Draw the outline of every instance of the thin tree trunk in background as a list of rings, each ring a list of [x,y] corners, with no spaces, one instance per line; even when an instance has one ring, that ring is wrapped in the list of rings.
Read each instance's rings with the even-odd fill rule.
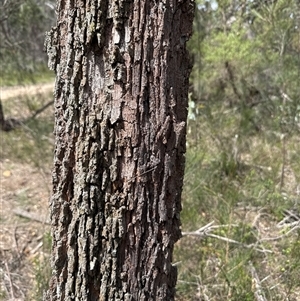
[[[191,34],[194,5],[192,1],[79,1],[58,1],[58,14],[57,27],[52,29],[46,41],[50,67],[56,71],[57,76],[55,92],[55,130],[56,142],[53,177],[53,193],[50,205],[53,237],[53,251],[52,255],[53,275],[44,300],[174,300],[177,272],[172,263],[173,244],[180,238],[180,202],[183,180],[187,109],[188,81],[191,67],[185,45]]]
[[[1,99],[0,98],[0,126],[2,130],[5,128],[5,119],[3,110],[2,103]]]

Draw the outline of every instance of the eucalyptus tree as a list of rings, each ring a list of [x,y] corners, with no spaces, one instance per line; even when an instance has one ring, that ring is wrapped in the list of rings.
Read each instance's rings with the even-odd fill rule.
[[[180,238],[180,201],[183,182],[188,90],[191,65],[185,45],[191,34],[194,6],[192,1],[117,1],[97,0],[87,1],[78,0],[73,1],[58,1],[56,26],[48,33],[46,43],[50,67],[56,71],[55,104],[55,152],[53,178],[53,194],[50,202],[53,240],[52,262],[53,274],[45,300],[174,300],[177,269],[172,263],[173,244]]]

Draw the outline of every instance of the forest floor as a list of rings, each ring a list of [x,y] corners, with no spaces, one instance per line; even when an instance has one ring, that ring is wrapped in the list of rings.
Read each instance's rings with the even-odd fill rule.
[[[299,284],[300,268],[299,254],[300,250],[299,197],[300,193],[299,170],[300,139],[298,135],[289,135],[284,142],[280,136],[268,131],[242,136],[240,141],[231,140],[239,127],[235,124],[239,116],[227,109],[223,111],[211,105],[211,110],[217,114],[214,121],[203,112],[198,117],[198,122],[189,132],[186,169],[183,195],[182,230],[186,234],[175,247],[174,261],[179,268],[177,291],[177,300],[208,300],[254,301],[261,300],[265,301],[300,300],[300,288]],[[51,172],[53,156],[53,108],[49,106],[35,118],[30,118],[53,99],[53,83],[31,86],[7,88],[1,88],[1,99],[5,117],[29,121],[9,132],[0,131],[0,194],[1,198],[0,217],[0,301],[40,301],[51,274],[50,265],[50,257],[51,239],[49,221],[49,198],[51,190]],[[232,151],[238,145],[240,153],[238,163],[231,158]],[[200,228],[204,231],[194,231]]]
[[[41,300],[41,291],[49,275],[49,251],[51,242],[48,215],[48,205],[51,183],[51,171],[52,133],[51,126],[47,131],[41,127],[40,123],[34,121],[20,129],[16,129],[10,132],[0,132],[0,194],[1,198],[0,221],[1,225],[0,230],[0,300],[20,301],[31,300]],[[51,100],[54,82],[36,85],[0,88],[2,104],[5,113],[5,117],[25,119],[41,104],[40,99],[44,103]],[[48,109],[40,115],[44,120],[51,121],[52,117],[51,109]],[[43,142],[36,138],[42,130]],[[45,147],[49,149],[45,152],[43,151]]]
[[[54,87],[54,82],[49,82],[51,83],[46,83],[31,85],[19,86],[5,87],[1,87],[0,90],[0,97],[2,101],[3,101],[7,100],[11,98],[15,98],[26,95],[29,96],[33,96],[33,95],[49,93],[49,92],[53,91]]]

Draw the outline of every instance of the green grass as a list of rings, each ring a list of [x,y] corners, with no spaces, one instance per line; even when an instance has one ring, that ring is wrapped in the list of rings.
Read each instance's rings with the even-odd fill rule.
[[[51,168],[53,157],[53,109],[50,107],[34,118],[30,118],[34,112],[52,100],[52,93],[49,94],[29,96],[23,95],[17,98],[6,99],[2,104],[6,118],[14,118],[22,121],[21,125],[9,132],[0,131],[0,161],[4,161],[9,170],[10,165],[15,166],[19,163],[23,165],[23,172],[27,171],[26,166],[35,167],[36,171],[40,172],[42,177],[48,174]],[[43,236],[43,247],[36,252],[33,256],[25,256],[22,259],[22,271],[26,271],[27,275],[21,275],[23,280],[21,292],[26,290],[26,300],[42,300],[44,290],[47,289],[51,273],[50,260],[51,236],[48,229]],[[26,184],[25,188],[15,186],[16,190],[12,199],[16,204],[22,208],[34,208],[36,199],[31,196]],[[7,297],[0,287],[0,300],[6,300]],[[37,232],[46,230],[41,225],[37,226],[33,224],[32,228],[38,227]],[[24,175],[24,179],[30,181],[35,180],[30,178],[30,174]],[[32,221],[20,218],[21,222],[29,223]],[[5,222],[9,224],[10,220],[4,219],[3,227],[5,228]],[[39,193],[45,191],[41,187]],[[24,265],[28,267],[23,269]],[[15,169],[16,173],[19,170]]]
[[[6,132],[0,131],[1,141],[1,146],[0,159],[9,158],[14,161],[30,163],[41,168],[47,164],[51,164],[53,149],[53,120],[52,111],[48,109],[36,118],[27,120],[37,109],[42,107],[46,103],[51,100],[52,96],[51,94],[43,96],[39,95],[29,97],[25,96],[17,99],[7,100],[3,103],[5,114],[5,118],[13,117],[24,122],[26,119],[27,121],[13,131]]]
[[[289,233],[291,226],[279,228],[278,224],[284,217],[284,210],[296,209],[300,212],[298,187],[300,182],[300,165],[299,132],[296,127],[290,127],[294,131],[284,132],[278,124],[280,116],[278,111],[272,120],[261,120],[262,131],[256,131],[253,124],[248,120],[249,114],[235,108],[228,108],[225,104],[216,102],[209,105],[201,105],[195,120],[190,121],[189,128],[186,169],[182,199],[183,209],[181,215],[183,232],[194,231],[213,221],[213,226],[224,225],[212,229],[211,233],[225,239],[210,237],[185,236],[176,244],[174,260],[178,265],[177,301],[200,300],[200,296],[207,296],[206,300],[256,301],[255,295],[255,280],[251,270],[253,266],[261,285],[261,289],[266,299],[271,301],[296,300],[300,295],[300,244],[299,229]],[[1,132],[1,149],[0,160],[8,158],[15,162],[26,162],[42,169],[52,161],[53,143],[53,121],[52,112],[48,110],[12,132]],[[51,99],[52,95],[32,96],[4,102],[5,116],[25,119]],[[47,286],[50,272],[48,255],[51,243],[51,237],[47,232],[44,236],[44,255],[36,258],[33,263],[35,278],[35,285],[31,293],[35,300],[41,300],[42,292]],[[27,202],[26,191],[19,195],[19,202]],[[263,240],[272,237],[279,238],[274,240]]]
[[[211,103],[209,110],[203,106],[196,120],[190,121],[189,128],[187,158],[184,188],[182,199],[183,209],[181,215],[183,232],[194,231],[214,221],[214,225],[224,225],[224,227],[212,229],[211,233],[234,241],[225,241],[215,237],[206,237],[184,236],[176,246],[174,262],[179,262],[178,269],[177,300],[198,300],[205,295],[207,300],[255,301],[254,277],[251,273],[251,266],[253,266],[261,283],[261,290],[267,300],[297,300],[300,294],[299,276],[300,272],[300,253],[299,234],[296,230],[276,240],[263,240],[272,237],[278,237],[290,230],[291,225],[278,229],[277,225],[284,217],[284,210],[296,209],[300,211],[296,189],[299,184],[299,132],[295,131],[289,133],[283,141],[276,122],[269,120],[263,124],[264,129],[257,132],[246,119],[248,115],[220,103]]]
[[[17,69],[9,70],[3,70],[0,74],[0,86],[6,86],[27,85],[39,83],[46,83],[50,81],[53,81],[54,77],[54,75],[53,71],[50,71],[46,65],[42,65],[35,67],[34,71],[23,69],[25,70],[20,69],[16,70]]]
[[[51,276],[51,272],[50,257],[49,255],[51,250],[51,242],[52,240],[50,232],[46,232],[43,237],[43,250],[38,257],[34,258],[33,262],[34,276],[34,287],[30,291],[28,295],[27,301],[28,300],[42,301],[44,292],[48,289],[49,285],[49,280]]]

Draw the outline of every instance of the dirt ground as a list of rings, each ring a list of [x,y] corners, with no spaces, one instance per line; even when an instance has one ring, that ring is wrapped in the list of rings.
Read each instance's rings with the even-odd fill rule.
[[[51,168],[40,170],[32,164],[16,162],[3,156],[3,137],[4,133],[0,131],[0,194],[1,198],[0,217],[0,291],[0,300],[20,301],[31,300],[39,300],[39,288],[44,280],[45,275],[43,270],[49,261],[50,228],[48,214],[48,203],[51,186]],[[44,93],[49,93],[53,88],[53,83],[47,84],[21,87],[1,88],[1,99],[4,105],[13,98],[25,95],[34,95]]]
[[[51,165],[39,169],[33,164],[13,160],[9,154],[4,155],[3,149],[4,133],[0,131],[0,255],[0,301],[37,301],[42,300],[42,291],[46,288],[50,273],[49,254],[51,241],[49,219],[49,200],[51,189]],[[245,211],[237,209],[237,215],[248,220],[249,224],[253,226],[262,238],[270,238],[270,249],[273,241],[273,250],[277,255],[274,262],[270,260],[270,267],[265,269],[270,271],[270,275],[263,280],[270,279],[270,283],[276,283],[277,279],[281,279],[283,273],[278,262],[286,257],[279,249],[283,243],[277,239],[272,240],[272,237],[281,237],[283,229],[278,227],[278,221],[271,219],[269,215],[263,211]],[[29,115],[27,111],[17,106],[19,96],[37,96],[51,92],[54,83],[49,83],[41,85],[7,88],[0,88],[0,97],[6,108],[9,102],[15,110],[11,111],[12,116],[17,118],[20,114]],[[297,180],[293,172],[286,169],[286,182],[295,187]],[[293,298],[284,300],[300,300],[300,293],[298,288],[292,292]],[[195,251],[191,248],[185,249],[185,253]],[[13,139],[18,139],[17,134]],[[268,265],[267,260],[263,264]],[[50,115],[48,111],[45,115]]]
[[[33,85],[22,86],[6,87],[0,87],[0,97],[2,101],[8,100],[8,99],[17,97],[25,94],[29,96],[44,93],[42,94],[47,93],[54,89],[54,83],[53,82],[49,83]]]

